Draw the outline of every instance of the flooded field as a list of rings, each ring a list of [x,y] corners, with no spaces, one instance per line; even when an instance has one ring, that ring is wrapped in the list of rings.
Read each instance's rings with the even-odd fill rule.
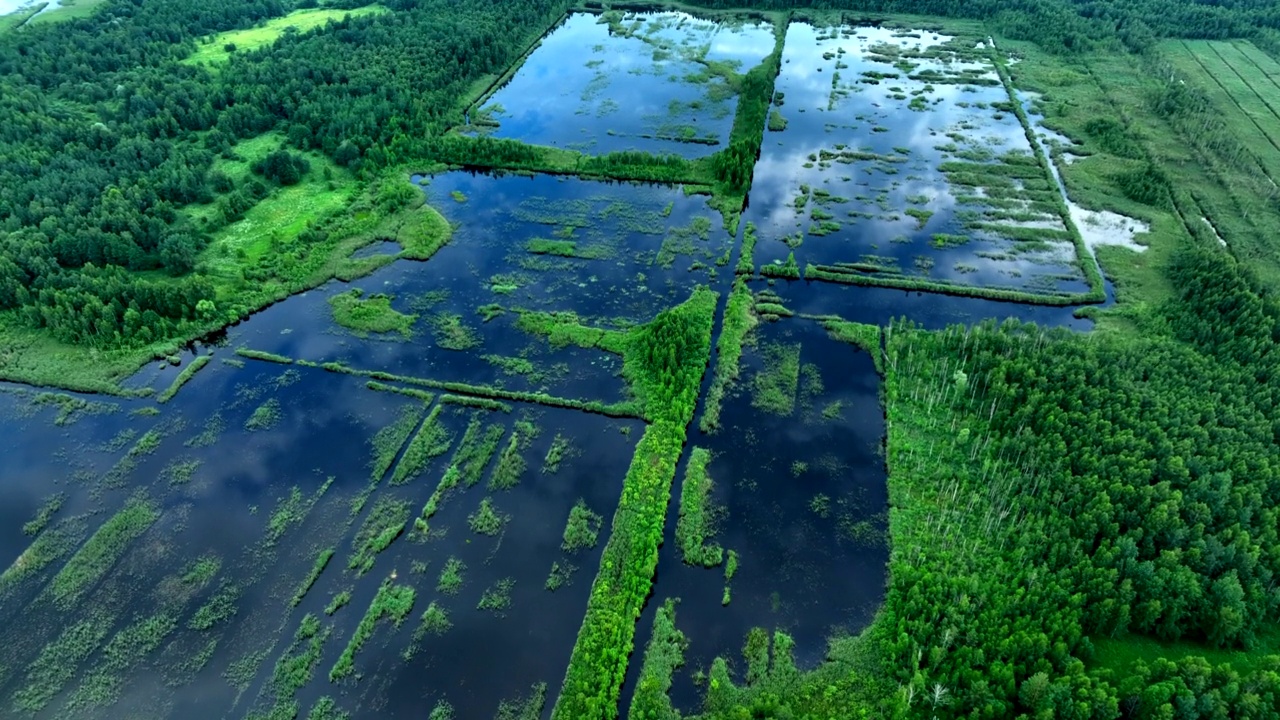
[[[1086,330],[1074,308],[849,284],[848,276],[894,276],[1059,297],[1088,291],[1052,178],[1041,165],[986,49],[928,32],[792,23],[744,222],[731,234],[703,196],[676,187],[454,170],[413,180],[456,230],[451,242],[426,263],[398,260],[365,277],[293,296],[169,362],[152,363],[126,384],[158,393],[138,399],[78,397],[13,386],[0,387],[0,567],[0,714],[17,718],[200,717],[538,718],[548,716],[561,686],[632,457],[648,420],[625,368],[627,334],[706,287],[718,294],[712,346],[724,336],[730,293],[749,293],[750,319],[735,380],[709,391],[724,354],[713,354],[672,489],[652,594],[639,621],[620,710],[627,712],[657,607],[679,597],[677,624],[691,642],[670,694],[677,708],[697,711],[705,672],[715,657],[737,657],[753,626],[788,632],[801,668],[821,660],[828,636],[864,629],[882,600],[888,552],[879,330],[901,316],[931,328],[1009,317]],[[719,24],[678,13],[569,15],[470,120],[483,133],[597,153],[622,149],[704,156],[727,139],[736,109],[732,81],[774,50],[769,24]],[[695,492],[706,512],[696,529],[681,514]],[[387,241],[360,250],[362,256],[397,252]],[[776,272],[794,263],[805,280]]]
[[[674,12],[640,14],[609,12],[603,14],[573,13],[537,47],[508,83],[494,93],[469,120],[475,131],[535,144],[550,145],[596,154],[627,150],[694,157],[709,155],[727,140],[736,108],[739,77],[758,64],[774,47],[772,25],[750,22],[725,25]]]

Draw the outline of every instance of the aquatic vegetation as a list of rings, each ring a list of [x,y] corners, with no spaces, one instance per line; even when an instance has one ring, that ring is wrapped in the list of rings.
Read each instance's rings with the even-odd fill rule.
[[[542,718],[546,700],[547,684],[541,682],[533,685],[528,696],[520,701],[504,700],[500,702],[494,720],[538,720]]]
[[[79,544],[85,533],[82,519],[68,518],[40,533],[36,538],[11,564],[0,576],[0,596],[47,568],[54,562],[70,554]]]
[[[934,213],[932,211],[913,207],[907,208],[902,212],[907,215],[916,219],[918,223],[917,229],[923,229]]]
[[[438,605],[437,601],[432,601],[424,611],[420,617],[419,623],[413,634],[410,644],[402,654],[402,659],[409,661],[416,655],[423,640],[428,636],[441,636],[448,632],[452,627],[447,611]]]
[[[69,560],[49,584],[48,591],[59,607],[66,608],[74,606],[122,557],[131,543],[147,531],[160,516],[159,507],[143,493],[139,493],[128,500],[120,510],[102,524],[99,528]]]
[[[432,329],[436,345],[441,348],[456,351],[466,351],[479,346],[482,342],[474,329],[464,323],[460,314],[444,312],[438,312],[429,317],[428,321]]]
[[[352,540],[352,553],[348,563],[348,568],[356,571],[359,576],[371,569],[377,555],[387,548],[404,530],[410,514],[410,508],[408,502],[387,497],[382,497],[376,502]]]
[[[214,595],[193,613],[187,624],[189,629],[201,632],[209,630],[219,623],[235,616],[237,612],[236,603],[243,591],[243,586],[225,580]]]
[[[299,604],[314,585],[335,554],[335,549],[327,548],[320,551],[314,561],[312,567],[291,599],[290,606],[295,607]]]
[[[440,402],[443,404],[449,404],[497,412],[509,413],[514,409],[509,404],[487,398],[482,398],[467,396],[449,394],[441,395]]]
[[[515,487],[528,466],[523,456],[523,445],[520,432],[517,428],[511,435],[508,443],[500,455],[488,484],[489,490],[505,490]]]
[[[61,509],[67,498],[66,493],[60,492],[51,495],[43,502],[33,518],[22,526],[23,535],[35,536],[42,532],[48,525],[55,514]]]
[[[282,420],[281,406],[277,399],[271,398],[255,409],[245,423],[245,429],[251,431],[263,431],[272,429]]]
[[[499,424],[491,424],[484,428],[483,436],[480,432],[481,419],[477,416],[472,419],[456,452],[451,461],[451,466],[458,468],[460,479],[467,487],[472,487],[478,482],[502,438],[506,428]]]
[[[40,407],[46,405],[53,405],[58,407],[58,413],[54,419],[54,425],[60,427],[68,426],[74,423],[84,416],[114,413],[120,410],[118,405],[87,400],[83,398],[60,393],[41,392],[33,396],[31,401],[32,407]]]
[[[302,619],[290,645],[278,660],[273,670],[266,692],[275,698],[269,711],[249,713],[249,718],[268,720],[280,717],[296,717],[299,711],[296,694],[310,682],[322,657],[324,647],[332,628],[322,627],[318,618],[308,613]],[[323,705],[319,701],[315,707],[319,708]]]
[[[199,459],[188,459],[176,458],[160,471],[158,478],[172,486],[184,485],[190,482],[201,465],[203,461]]]
[[[741,253],[735,269],[735,274],[748,276],[753,275],[755,271],[754,258],[754,250],[757,240],[756,227],[753,222],[748,221],[745,227],[744,232]]]
[[[797,280],[801,278],[801,274],[795,259],[794,252],[791,252],[783,263],[779,264],[769,264],[761,266],[759,270],[761,276],[785,279]]]
[[[651,635],[645,650],[643,661],[629,711],[629,718],[651,718],[655,720],[671,720],[681,717],[670,701],[669,692],[675,671],[685,664],[684,654],[688,646],[688,639],[675,625],[676,600],[668,598],[655,614]]]
[[[98,661],[86,673],[80,684],[67,701],[67,708],[77,710],[108,707],[119,700],[125,681],[125,675],[159,647],[169,634],[177,628],[177,622],[173,612],[162,612],[155,615],[145,617],[121,629],[102,648]]]
[[[467,566],[459,559],[455,557],[450,557],[441,571],[436,587],[437,592],[447,595],[456,595],[463,584],[463,575]]]
[[[373,451],[370,461],[372,483],[380,482],[395,461],[396,457],[411,435],[420,424],[426,411],[425,401],[424,404],[413,403],[402,407],[398,418],[392,423],[378,430],[369,442]]]
[[[217,442],[222,433],[225,429],[225,422],[220,413],[215,413],[206,419],[201,431],[187,440],[184,445],[189,448],[198,448],[210,446]]]
[[[840,418],[844,410],[844,403],[840,400],[830,401],[822,410],[821,415],[826,420],[835,420]]]
[[[548,577],[544,585],[545,589],[553,592],[561,588],[570,584],[572,580],[572,575],[576,572],[577,567],[566,562],[562,564],[560,561],[554,561]]]
[[[288,365],[294,362],[292,358],[271,353],[239,347],[235,352],[238,355],[248,358],[262,361]]]
[[[391,478],[391,485],[404,484],[416,478],[424,471],[431,460],[447,452],[452,443],[452,436],[439,420],[443,405],[437,404],[422,423],[397,464]]]
[[[405,388],[386,384],[371,380],[366,383],[367,388],[375,391],[388,392],[399,394],[421,400],[424,408],[432,402],[435,398],[435,394],[413,388]]]
[[[603,517],[591,510],[583,499],[579,499],[571,509],[563,535],[562,550],[571,553],[594,548],[598,540],[598,536],[603,523]]]
[[[767,343],[761,346],[760,351],[763,360],[764,368],[756,373],[752,382],[752,406],[769,413],[786,416],[793,413],[797,394],[800,370],[800,344]]]
[[[638,443],[624,482],[623,490],[584,618],[552,717],[561,720],[612,717],[617,711],[618,694],[634,639],[635,623],[651,588],[672,484],[688,425],[695,410],[698,389],[710,355],[710,338],[718,294],[700,286],[684,304],[659,314],[653,321],[632,331],[633,350],[625,358],[624,369],[653,420]]]
[[[484,497],[476,511],[470,514],[467,519],[469,526],[473,532],[484,535],[495,536],[501,533],[506,524],[510,519],[510,515],[496,511],[489,497]]]
[[[725,606],[729,605],[731,601],[731,588],[730,584],[732,579],[736,573],[738,568],[738,556],[735,550],[729,550],[726,557],[725,566],[725,586],[722,595],[722,605]]]
[[[477,606],[477,610],[488,610],[498,614],[510,608],[511,602],[511,592],[514,586],[514,578],[503,578],[484,591]]]
[[[404,585],[394,585],[388,579],[383,581],[369,607],[340,656],[330,671],[329,676],[330,682],[336,682],[350,676],[354,671],[355,655],[373,634],[379,621],[389,620],[398,628],[412,610],[416,595],[415,589]]]
[[[881,346],[881,330],[879,326],[850,322],[835,318],[823,318],[821,322],[831,338],[838,341],[851,344],[869,353],[873,358],[877,372],[884,375],[883,361],[883,352]]]
[[[567,457],[574,455],[574,450],[570,439],[558,433],[553,440],[551,447],[548,450],[543,462],[542,473],[557,473],[561,464]]]
[[[391,307],[392,296],[382,293],[364,296],[363,290],[358,288],[331,296],[328,301],[335,323],[354,332],[359,337],[366,337],[370,334],[398,333],[406,339],[412,337],[412,327],[418,316],[401,313]]]
[[[152,428],[141,435],[127,453],[106,473],[102,477],[99,482],[100,487],[104,489],[117,489],[125,487],[130,475],[136,468],[140,459],[145,456],[153,454],[157,450],[164,435],[160,429]]]
[[[352,597],[351,590],[343,590],[333,596],[324,609],[324,615],[331,616],[341,609],[349,604]]]
[[[727,301],[722,329],[716,346],[717,360],[711,384],[707,393],[703,413],[699,422],[700,431],[713,434],[719,427],[719,419],[724,396],[738,378],[740,371],[739,363],[743,346],[748,334],[758,322],[753,307],[753,300],[751,292],[742,278],[737,278]]]
[[[13,694],[13,712],[36,713],[44,709],[75,676],[80,665],[92,655],[110,630],[113,618],[94,615],[69,626],[53,641],[43,647],[39,654],[27,669],[25,684]]]
[[[716,543],[708,543],[706,538],[714,533],[714,511],[709,498],[713,484],[705,469],[710,460],[710,454],[706,449],[694,447],[691,453],[682,485],[679,515],[676,530],[676,541],[686,564],[708,567],[718,566],[723,560],[723,549]]]
[[[506,313],[505,308],[499,304],[495,303],[490,303],[477,307],[477,312],[481,317],[482,321],[486,323]]]
[[[157,402],[162,403],[166,403],[175,396],[182,386],[186,384],[192,377],[212,359],[209,355],[200,355],[191,361],[174,379],[169,387],[157,396]]]
[[[615,330],[582,326],[579,316],[572,311],[550,312],[519,310],[520,316],[516,323],[517,328],[530,334],[545,336],[553,349],[558,349],[572,345],[589,349],[597,348],[609,352],[622,354],[625,341],[625,333]]]
[[[330,697],[326,696],[322,696],[316,703],[308,714],[305,720],[350,720],[350,714],[338,708],[336,702]]]

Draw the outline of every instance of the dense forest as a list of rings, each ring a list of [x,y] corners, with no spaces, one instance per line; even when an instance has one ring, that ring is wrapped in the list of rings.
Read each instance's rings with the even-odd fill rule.
[[[553,2],[391,3],[394,13],[333,23],[321,32],[287,35],[273,46],[237,56],[218,71],[181,64],[202,36],[287,13],[293,5],[272,0],[243,3],[199,0],[191,3],[114,2],[89,18],[0,37],[0,158],[0,308],[68,343],[108,348],[183,335],[214,300],[214,287],[192,271],[211,227],[196,227],[177,210],[186,204],[220,201],[224,220],[234,220],[284,177],[275,174],[238,188],[212,170],[215,156],[232,156],[234,142],[279,128],[296,149],[320,149],[341,165],[371,176],[380,169],[427,155],[429,142],[459,116],[458,99],[477,77],[502,71],[518,54],[512,40],[548,26],[564,9]],[[176,279],[138,274],[160,269]]]

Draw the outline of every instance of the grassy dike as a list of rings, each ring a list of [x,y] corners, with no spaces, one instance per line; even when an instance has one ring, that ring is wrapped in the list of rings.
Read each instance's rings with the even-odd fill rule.
[[[650,592],[662,538],[671,487],[696,403],[701,379],[710,358],[710,339],[718,294],[700,286],[686,303],[660,314],[630,339],[633,348],[623,368],[653,420],[640,440],[623,483],[623,491],[592,589],[586,613],[552,717],[556,720],[612,719],[617,716],[619,694],[634,642],[635,625]]]

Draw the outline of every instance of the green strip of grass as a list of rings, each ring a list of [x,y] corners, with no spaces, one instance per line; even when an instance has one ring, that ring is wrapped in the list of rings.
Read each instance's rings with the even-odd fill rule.
[[[201,369],[210,362],[211,357],[207,355],[202,355],[197,357],[190,363],[177,375],[168,388],[157,396],[158,403],[166,403],[174,397],[180,389],[185,384]]]
[[[633,645],[635,625],[652,586],[672,483],[710,352],[710,339],[717,299],[716,293],[700,286],[683,305],[662,313],[632,335],[637,348],[628,355],[623,367],[654,419],[639,442],[623,484],[623,491],[589,599],[588,606],[552,716],[554,720],[614,719],[618,710],[618,695]]]
[[[106,574],[124,554],[130,543],[142,535],[161,516],[158,507],[143,494],[129,500],[122,509],[106,521],[71,558],[50,584],[49,591],[57,604],[64,609],[74,606],[92,586]]]

